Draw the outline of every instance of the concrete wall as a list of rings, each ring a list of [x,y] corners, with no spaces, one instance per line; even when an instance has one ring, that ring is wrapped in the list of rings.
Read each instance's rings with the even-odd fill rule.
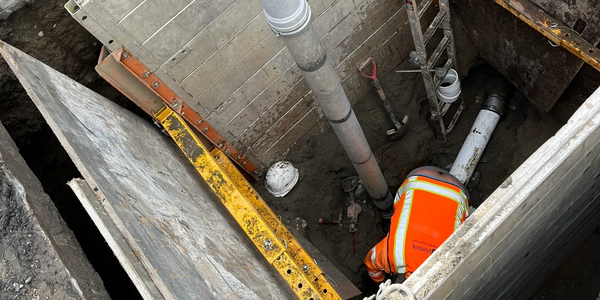
[[[170,1],[148,0],[116,1],[71,0],[66,6],[76,19],[111,50],[123,45],[127,48],[211,123],[221,134],[257,163],[267,163],[282,155],[296,140],[309,130],[322,116],[307,85],[283,43],[270,31],[258,0],[233,0],[211,1],[200,0]],[[350,100],[353,104],[371,89],[369,81],[360,77],[356,71],[357,66],[371,54],[380,65],[380,72],[388,72],[408,55],[413,46],[403,0],[309,0],[315,28],[329,52],[329,58],[338,71]]]

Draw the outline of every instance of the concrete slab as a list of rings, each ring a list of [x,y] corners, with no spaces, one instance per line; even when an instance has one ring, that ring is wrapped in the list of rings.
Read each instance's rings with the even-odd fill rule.
[[[77,167],[111,219],[142,264],[155,286],[166,299],[287,299],[295,297],[274,270],[268,265],[196,172],[169,139],[154,126],[56,71],[5,43],[0,43],[0,51],[11,67]],[[134,283],[146,298],[150,298],[143,285],[134,279]],[[142,278],[131,268],[126,268],[132,278]]]

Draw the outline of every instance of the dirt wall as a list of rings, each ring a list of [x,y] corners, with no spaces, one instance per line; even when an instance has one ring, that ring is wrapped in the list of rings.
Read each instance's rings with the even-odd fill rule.
[[[61,217],[48,195],[44,192],[40,182],[26,164],[5,129],[0,123],[0,274],[0,299],[110,299],[100,278],[88,261],[73,233]]]

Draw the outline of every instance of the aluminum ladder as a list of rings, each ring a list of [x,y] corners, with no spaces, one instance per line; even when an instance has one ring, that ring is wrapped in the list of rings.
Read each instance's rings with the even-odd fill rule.
[[[434,122],[438,136],[443,137],[450,133],[464,108],[464,104],[461,98],[451,105],[437,100],[436,92],[447,73],[457,62],[455,50],[454,36],[450,23],[451,15],[450,11],[449,0],[439,0],[439,11],[424,33],[421,24],[421,20],[434,0],[418,0],[418,4],[413,0],[406,0],[406,7],[411,30],[415,47],[415,51],[411,52],[409,61],[419,67],[422,74],[430,106],[431,117]],[[428,56],[426,46],[440,27],[443,31],[443,38],[430,56]],[[448,57],[443,67],[436,67],[445,49]],[[450,115],[455,108],[456,110],[447,125],[444,119],[446,114]],[[396,72],[419,72],[419,70],[400,70]]]

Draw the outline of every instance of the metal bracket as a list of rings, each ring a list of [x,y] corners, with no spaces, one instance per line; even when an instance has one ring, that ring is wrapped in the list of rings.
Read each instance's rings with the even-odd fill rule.
[[[258,179],[260,173],[257,167],[252,163],[238,150],[222,136],[182,99],[174,92],[169,87],[127,50],[123,47],[120,47],[111,54],[115,60],[140,81],[162,100],[164,104],[172,109],[189,123],[193,127],[205,137],[216,147],[223,151],[239,166],[255,179]]]

